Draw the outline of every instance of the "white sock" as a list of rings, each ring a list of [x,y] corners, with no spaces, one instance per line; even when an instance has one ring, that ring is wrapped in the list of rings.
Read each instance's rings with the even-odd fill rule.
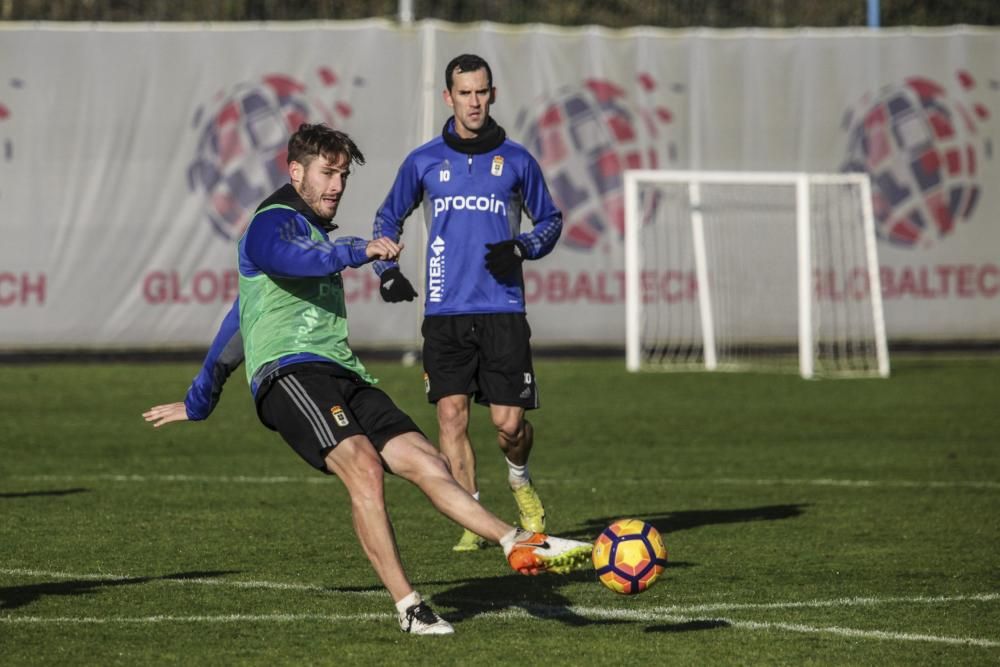
[[[406,610],[412,606],[421,602],[422,598],[416,590],[395,603],[396,608],[400,614],[405,614]]]
[[[478,501],[479,503],[480,497],[480,493],[481,492],[477,491],[475,493],[471,494],[474,500]],[[468,532],[474,532],[467,529],[465,530]]]
[[[527,464],[522,466],[514,464],[508,459],[506,459],[509,471],[508,474],[508,479],[509,485],[513,488],[517,488],[530,482],[530,476],[528,472]]]
[[[521,531],[516,526],[500,538],[500,545],[503,547],[505,555],[509,555],[518,535]]]

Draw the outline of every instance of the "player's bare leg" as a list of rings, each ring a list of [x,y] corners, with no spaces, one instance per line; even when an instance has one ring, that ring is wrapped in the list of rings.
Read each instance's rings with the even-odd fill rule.
[[[526,466],[533,444],[533,427],[524,417],[525,412],[524,408],[517,406],[509,406],[493,404],[490,408],[491,418],[498,432],[498,444],[510,462],[520,466]]]
[[[508,481],[518,507],[520,524],[527,530],[538,533],[545,531],[545,511],[540,499],[532,483],[527,467],[527,463],[533,443],[533,427],[524,417],[524,409],[517,406],[507,406],[494,404],[490,406],[491,417],[498,433],[498,443],[507,460],[509,471]]]
[[[436,404],[439,429],[439,446],[441,451],[448,460],[452,475],[467,492],[474,495],[477,491],[476,476],[476,459],[468,433],[470,413],[470,399],[467,395],[458,394],[442,397]]]
[[[371,442],[365,436],[355,436],[343,440],[327,454],[325,461],[329,470],[337,475],[347,487],[351,500],[353,526],[364,551],[377,575],[390,593],[397,609],[400,626],[404,632],[422,635],[440,635],[454,633],[453,627],[433,611],[413,588],[403,569],[394,533],[384,502],[384,472],[382,461]]]
[[[441,513],[471,531],[501,544],[510,565],[522,574],[537,574],[543,572],[563,573],[590,567],[591,544],[518,529],[501,520],[482,506],[458,484],[449,471],[444,457],[420,433],[410,432],[393,438],[383,448],[381,453],[387,467],[394,473],[418,486]]]
[[[371,442],[365,436],[353,436],[342,441],[328,453],[325,460],[327,466],[345,485],[350,495],[353,525],[362,547],[377,575],[396,602],[414,591],[404,572],[384,499],[384,472],[381,459]]]
[[[409,432],[391,439],[383,448],[381,454],[390,470],[395,474],[415,484],[431,501],[434,506],[443,514],[465,528],[491,541],[499,543],[501,538],[513,528],[483,507],[460,485],[449,471],[448,464],[443,454],[437,451],[429,441],[417,432]]]
[[[437,403],[437,413],[439,428],[439,447],[448,460],[453,476],[466,491],[478,500],[478,491],[476,479],[476,458],[468,433],[470,402],[468,395],[458,394],[443,397]],[[474,551],[485,546],[484,539],[467,529],[453,548],[456,551]]]

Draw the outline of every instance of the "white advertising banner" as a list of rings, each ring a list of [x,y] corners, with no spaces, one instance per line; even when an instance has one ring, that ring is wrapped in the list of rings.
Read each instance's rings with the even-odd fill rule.
[[[353,135],[368,161],[353,176],[336,220],[339,233],[370,237],[373,217],[407,152],[440,131],[449,111],[441,98],[445,63],[460,52],[479,53],[491,63],[498,95],[492,114],[512,138],[526,145],[542,164],[552,193],[564,214],[564,236],[551,256],[525,265],[525,289],[536,344],[624,345],[624,294],[622,172],[628,168],[867,172],[872,178],[889,340],[1000,340],[1000,168],[993,151],[1000,124],[1000,31],[981,29],[853,31],[619,31],[425,22],[404,28],[385,21],[217,26],[185,25],[0,24],[0,348],[205,346],[236,293],[235,244],[256,204],[287,180],[284,151],[288,136],[301,121],[324,121]],[[345,272],[353,344],[357,347],[410,345],[419,340],[419,306],[381,303],[375,273],[364,267]],[[403,272],[419,277],[423,222],[418,209],[406,225]],[[664,279],[653,298],[674,299],[682,287]],[[827,278],[826,297],[837,298],[837,277]]]

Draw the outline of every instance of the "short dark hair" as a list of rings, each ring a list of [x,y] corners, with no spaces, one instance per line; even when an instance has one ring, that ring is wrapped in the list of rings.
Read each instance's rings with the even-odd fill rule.
[[[492,71],[489,65],[484,59],[477,55],[471,54],[462,54],[452,59],[448,64],[445,71],[445,75],[446,89],[450,91],[453,86],[453,74],[458,73],[473,72],[481,69],[485,69],[487,75],[489,87],[493,87]]]
[[[347,158],[349,164],[354,163],[362,166],[365,162],[365,158],[354,142],[346,133],[331,128],[323,123],[313,124],[303,123],[289,139],[287,150],[287,160],[289,164],[294,161],[307,166],[315,158],[322,155],[334,162],[342,156]]]

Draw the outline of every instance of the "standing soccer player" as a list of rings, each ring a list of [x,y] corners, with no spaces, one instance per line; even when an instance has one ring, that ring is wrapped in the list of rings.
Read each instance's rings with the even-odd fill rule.
[[[521,526],[537,533],[545,530],[545,512],[527,469],[534,431],[524,412],[539,406],[524,299],[522,261],[542,258],[554,248],[562,230],[562,216],[550,197],[539,165],[524,147],[508,139],[503,129],[489,115],[496,93],[489,64],[478,56],[465,54],[452,59],[446,67],[444,101],[454,112],[438,137],[412,151],[403,161],[391,190],[375,216],[374,237],[399,241],[405,219],[423,200],[428,231],[423,357],[427,398],[436,405],[440,445],[458,482],[477,499],[476,460],[468,432],[471,397],[487,406],[509,469],[508,480],[518,507]],[[411,301],[417,294],[394,258],[375,261],[383,299],[388,302]],[[482,538],[467,530],[453,549],[469,552],[483,546]],[[534,224],[530,231],[520,232],[522,210]]]
[[[454,629],[424,602],[406,577],[384,501],[384,472],[393,473],[415,484],[441,513],[468,529],[501,544],[512,568],[525,574],[560,573],[587,566],[591,545],[520,530],[500,520],[475,501],[451,476],[445,459],[385,393],[373,386],[374,380],[349,346],[342,270],[376,260],[395,260],[404,247],[390,239],[327,238],[353,164],[364,164],[363,155],[347,135],[323,125],[302,125],[288,141],[289,183],[261,203],[238,245],[239,298],[221,328],[185,402],[155,406],[143,415],[157,427],[175,421],[208,416],[219,397],[224,380],[241,359],[235,348],[240,337],[247,376],[262,424],[278,432],[300,457],[322,472],[338,476],[349,492],[355,532],[375,571],[394,599],[403,631],[418,634],[450,634]]]

